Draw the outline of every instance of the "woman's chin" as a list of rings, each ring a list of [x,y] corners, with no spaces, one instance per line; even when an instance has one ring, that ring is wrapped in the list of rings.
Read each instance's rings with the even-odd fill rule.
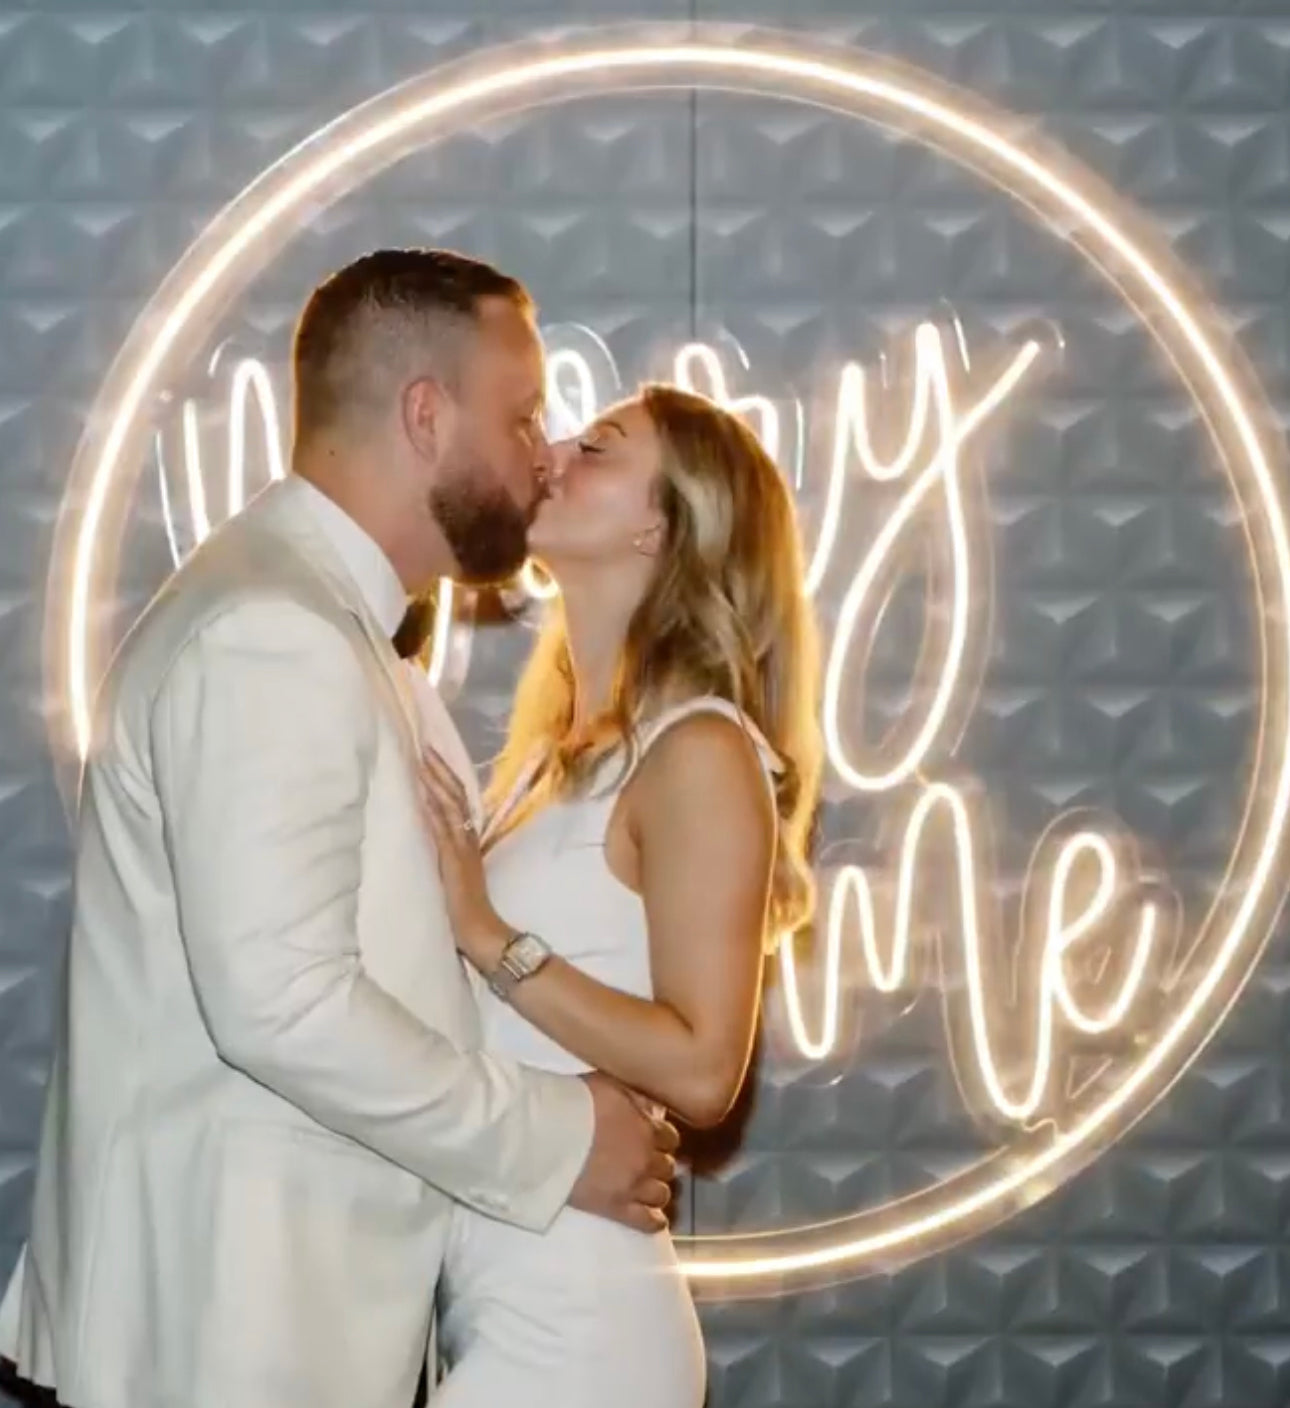
[[[545,565],[558,562],[565,554],[565,537],[558,519],[558,513],[551,512],[549,503],[544,505],[529,528],[528,541],[530,555]]]
[[[555,535],[544,531],[539,521],[535,521],[530,527],[527,536],[527,541],[530,558],[537,561],[545,567],[552,557],[553,553],[558,556],[558,543],[553,541]]]
[[[527,539],[530,557],[538,563],[547,574],[558,580],[562,570],[582,575],[588,568],[598,566],[603,559],[596,543],[585,531],[585,525],[574,524],[564,519],[560,509],[547,503],[539,513],[530,527]]]

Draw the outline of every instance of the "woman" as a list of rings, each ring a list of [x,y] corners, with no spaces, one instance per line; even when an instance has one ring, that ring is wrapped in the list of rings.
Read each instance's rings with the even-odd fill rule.
[[[579,440],[558,450],[556,470],[530,536],[531,550],[560,587],[560,598],[526,668],[490,789],[490,817],[480,847],[457,778],[440,758],[427,756],[423,792],[459,949],[505,996],[484,995],[486,1044],[530,1064],[568,1072],[598,1068],[697,1126],[717,1123],[729,1109],[745,1076],[754,1037],[764,953],[775,936],[809,920],[814,898],[806,850],[820,773],[816,637],[804,588],[794,507],[776,467],[743,423],[706,399],[657,385],[601,416]],[[460,1210],[447,1262],[442,1330],[450,1371],[430,1401],[439,1408],[545,1400],[571,1408],[700,1408],[705,1376],[698,1324],[668,1236],[643,1234],[567,1209],[542,1236]],[[503,953],[524,977],[501,971]]]

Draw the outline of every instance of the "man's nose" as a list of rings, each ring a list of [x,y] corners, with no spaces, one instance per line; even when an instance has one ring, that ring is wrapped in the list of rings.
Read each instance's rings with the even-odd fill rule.
[[[543,486],[551,481],[553,471],[552,458],[552,446],[543,432],[539,430],[534,442],[534,475]]]

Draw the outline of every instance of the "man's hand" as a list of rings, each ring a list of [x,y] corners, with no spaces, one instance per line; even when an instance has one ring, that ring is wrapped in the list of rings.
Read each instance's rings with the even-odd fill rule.
[[[644,1232],[656,1232],[668,1226],[665,1208],[669,1202],[679,1136],[673,1124],[654,1113],[651,1104],[598,1072],[583,1077],[591,1093],[595,1115],[595,1130],[592,1146],[569,1199],[569,1205]]]

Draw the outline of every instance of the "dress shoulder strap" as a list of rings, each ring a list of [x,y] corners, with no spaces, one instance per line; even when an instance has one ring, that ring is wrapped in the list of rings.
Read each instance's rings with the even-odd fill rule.
[[[638,731],[627,767],[617,780],[617,788],[626,786],[651,747],[672,727],[683,719],[699,713],[718,713],[726,716],[739,726],[755,746],[771,798],[775,802],[775,775],[784,771],[783,762],[751,720],[732,701],[713,695],[704,695],[685,700],[644,724]]]

